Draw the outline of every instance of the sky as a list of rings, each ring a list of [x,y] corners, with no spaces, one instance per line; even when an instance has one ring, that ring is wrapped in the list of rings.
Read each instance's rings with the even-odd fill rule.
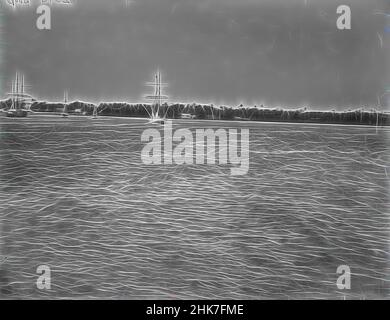
[[[80,99],[93,102],[114,101],[141,102],[150,89],[144,83],[152,80],[153,72],[158,69],[162,71],[165,82],[169,83],[166,92],[172,102],[192,102],[234,105],[240,104],[290,108],[306,106],[312,109],[345,109],[363,107],[373,107],[388,110],[388,96],[385,91],[390,89],[389,68],[389,33],[386,28],[389,24],[390,5],[389,0],[158,0],[78,0],[71,6],[52,5],[52,29],[43,31],[36,28],[38,0],[33,2],[29,8],[10,9],[5,0],[0,0],[2,13],[0,31],[2,92],[8,92],[13,75],[17,70],[24,73],[32,94],[41,100],[60,101],[66,88],[71,99]],[[337,30],[337,8],[341,4],[350,5],[352,12],[352,30]]]

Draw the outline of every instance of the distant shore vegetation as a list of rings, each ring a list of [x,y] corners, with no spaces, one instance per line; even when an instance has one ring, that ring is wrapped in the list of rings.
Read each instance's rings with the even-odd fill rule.
[[[263,121],[272,122],[290,122],[344,124],[354,124],[380,126],[390,126],[390,113],[378,111],[374,109],[364,108],[360,108],[352,110],[338,111],[334,110],[322,111],[310,110],[306,108],[291,109],[277,108],[267,108],[262,105],[249,107],[241,105],[235,107],[223,106],[216,106],[212,104],[182,103],[166,103],[161,106],[160,113],[170,119],[178,119],[185,118],[209,120]],[[97,108],[99,116],[136,117],[143,118],[148,118],[151,111],[151,105],[140,103],[104,103],[96,104],[77,101],[66,103],[68,113],[76,115],[92,115],[95,108]],[[31,106],[32,112],[61,113],[64,108],[64,103],[54,103],[42,101],[34,101]],[[7,110],[11,105],[11,100],[4,100],[0,102],[0,109]]]

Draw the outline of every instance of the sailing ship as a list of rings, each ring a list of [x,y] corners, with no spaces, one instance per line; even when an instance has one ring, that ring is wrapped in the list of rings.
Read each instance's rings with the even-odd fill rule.
[[[20,75],[19,73],[16,73],[15,81],[12,81],[11,87],[11,91],[8,95],[11,100],[11,106],[6,112],[6,117],[27,117],[29,112],[31,112],[30,107],[34,100],[31,95],[25,93],[25,82],[24,75]]]
[[[61,116],[66,118],[67,117],[69,116],[68,109],[68,93],[66,90],[64,93],[64,104],[63,113],[62,111]]]
[[[168,99],[168,96],[163,95],[162,88],[168,85],[162,82],[162,78],[161,73],[158,69],[154,77],[154,82],[147,83],[148,86],[154,86],[154,94],[145,96],[146,99],[151,101],[151,112],[147,108],[146,110],[148,113],[150,118],[149,123],[161,124],[165,124],[166,119],[165,119],[168,109],[166,109],[165,114],[160,115],[160,111],[162,111],[162,102]]]
[[[96,106],[94,106],[93,112],[92,119],[98,119],[98,107]]]

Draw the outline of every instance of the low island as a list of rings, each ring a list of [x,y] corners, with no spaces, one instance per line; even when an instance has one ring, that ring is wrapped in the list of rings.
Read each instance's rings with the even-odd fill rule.
[[[214,120],[253,121],[278,122],[306,123],[344,124],[382,126],[390,126],[390,113],[378,111],[372,108],[371,109],[361,108],[353,110],[339,111],[333,110],[325,111],[309,110],[306,108],[292,109],[278,108],[267,108],[262,105],[258,106],[248,107],[241,105],[236,107],[220,106],[216,106],[212,104],[165,103],[161,105],[161,112],[168,119],[191,119]],[[31,112],[48,113],[61,113],[64,107],[70,115],[88,116],[93,114],[96,109],[99,116],[137,117],[142,118],[147,118],[152,104],[116,102],[94,104],[80,101],[75,101],[67,103],[56,103],[41,101],[34,101],[30,107]],[[0,109],[5,111],[11,107],[12,101],[9,99],[0,101]]]

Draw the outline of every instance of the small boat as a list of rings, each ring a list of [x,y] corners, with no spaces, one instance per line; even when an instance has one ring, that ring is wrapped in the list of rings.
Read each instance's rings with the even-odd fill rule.
[[[11,98],[11,106],[8,110],[4,110],[6,117],[20,118],[21,117],[27,117],[29,112],[31,112],[30,108],[32,101],[32,97],[24,92],[25,90],[24,76],[16,72],[16,80],[12,82],[11,89],[12,89],[10,94],[8,94]],[[27,109],[24,108],[27,107]]]
[[[93,114],[92,119],[96,120],[97,118],[98,120],[98,107],[96,106],[94,106]]]
[[[151,112],[149,112],[147,108],[145,108],[148,113],[150,118],[148,124],[153,124],[164,125],[166,121],[166,116],[168,109],[165,112],[165,114],[159,111],[162,109],[162,101],[168,99],[168,97],[162,94],[162,88],[168,84],[162,83],[162,78],[159,70],[155,75],[155,81],[151,83],[146,84],[154,87],[154,94],[145,96],[145,98],[152,101],[151,108]],[[162,118],[160,115],[160,112],[162,114]]]
[[[27,117],[28,115],[28,111],[23,109],[11,109],[7,111],[6,116],[9,117]]]
[[[157,124],[164,125],[166,121],[166,119],[162,118],[151,118],[149,121],[150,124]]]
[[[184,113],[181,114],[181,119],[195,119],[196,116],[192,114]]]
[[[63,112],[61,114],[62,117],[65,118],[69,117],[69,114],[67,110],[68,97],[68,93],[66,90],[64,93],[64,105]]]

